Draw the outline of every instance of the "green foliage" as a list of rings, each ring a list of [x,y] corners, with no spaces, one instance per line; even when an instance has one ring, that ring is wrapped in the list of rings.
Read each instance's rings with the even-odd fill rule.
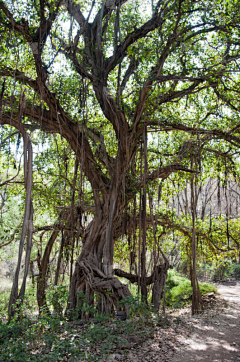
[[[239,279],[240,277],[240,264],[233,263],[229,262],[227,262],[220,265],[216,266],[212,278],[214,281],[218,281],[223,280],[230,278],[234,278]]]
[[[219,262],[216,261],[210,264],[208,263],[199,263],[198,270],[197,275],[198,273],[198,277],[207,280],[216,282],[218,281],[225,280],[231,278],[239,279],[240,277],[240,264],[236,263],[226,258]]]
[[[63,317],[63,311],[66,306],[69,295],[68,288],[65,286],[49,286],[48,290],[47,288],[46,298],[47,296],[48,305],[50,305],[59,315]]]
[[[7,313],[6,314],[8,305],[9,299],[9,292],[7,292],[4,290],[2,291],[0,291],[0,320],[5,318]]]
[[[31,318],[26,316],[23,311],[18,313],[8,324],[5,322],[0,322],[0,361],[15,361],[19,362],[36,361],[62,361],[66,359],[69,361],[84,360],[99,361],[105,356],[118,346],[126,345],[127,341],[126,336],[134,334],[140,338],[146,338],[152,336],[153,320],[151,314],[144,303],[140,302],[137,298],[130,297],[121,303],[122,307],[128,306],[130,310],[130,318],[125,321],[117,320],[108,315],[96,314],[93,319],[86,319],[80,322],[77,318],[71,322],[54,312],[49,315],[43,308],[40,316],[33,314],[33,309]],[[86,299],[81,293],[78,297],[82,298],[81,311],[85,311],[85,317],[92,311],[91,307],[87,307]],[[55,296],[53,291],[47,295],[49,296],[48,304],[55,303]],[[63,294],[65,297],[65,291],[60,289],[59,295]]]
[[[217,267],[217,266],[216,262],[209,263],[203,262],[205,263],[200,262],[197,269],[197,275],[201,280],[214,281],[213,276]]]
[[[27,280],[26,291],[25,295],[23,298],[23,302],[20,308],[18,307],[17,306],[18,313],[17,313],[15,318],[18,320],[22,320],[25,318],[30,318],[30,320],[32,316],[36,314],[37,309],[36,292],[36,284],[34,287],[32,284],[29,280]],[[0,320],[4,321],[7,320],[8,316],[7,310],[8,308],[9,297],[11,289],[12,281],[8,278],[4,279],[3,277],[2,282],[2,290],[0,290]]]
[[[231,276],[237,278],[235,279],[240,279],[240,264],[232,263],[234,264],[230,264],[230,274]]]
[[[141,317],[148,318],[150,313],[151,313],[150,309],[147,305],[146,302],[142,301],[140,296],[129,296],[124,299],[126,300],[121,300],[119,303],[120,307],[124,307],[126,306],[129,311],[129,315],[130,319],[132,317],[138,316],[137,315]]]
[[[192,289],[190,280],[182,276],[174,270],[170,270],[167,277],[166,286],[166,305],[170,307],[179,308],[183,307],[190,303],[192,295]],[[199,283],[200,292],[204,295],[212,292],[216,292],[217,289],[213,285],[205,283]]]
[[[24,334],[22,333],[26,330],[26,326],[22,323],[17,323],[16,321],[12,322],[9,324],[3,323],[0,319],[0,345],[2,345],[6,343],[6,340],[15,339],[19,338]]]

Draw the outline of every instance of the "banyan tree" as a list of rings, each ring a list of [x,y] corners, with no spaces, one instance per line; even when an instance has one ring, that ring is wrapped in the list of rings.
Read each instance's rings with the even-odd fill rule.
[[[156,182],[160,184],[172,174],[180,171],[195,176],[199,171],[192,160],[197,158],[197,151],[203,143],[221,139],[227,142],[239,144],[236,127],[230,132],[219,124],[213,127],[211,121],[213,113],[205,99],[218,99],[234,109],[234,103],[227,99],[224,90],[230,76],[238,69],[239,47],[239,20],[238,1],[170,0],[147,1],[107,0],[100,1],[40,0],[16,1],[0,0],[0,23],[1,51],[0,74],[1,78],[0,123],[17,129],[24,139],[24,158],[26,199],[18,266],[20,265],[25,238],[28,246],[25,261],[26,276],[29,265],[33,213],[31,191],[34,180],[32,173],[32,148],[30,134],[40,131],[47,134],[59,134],[69,145],[76,157],[75,177],[87,178],[92,192],[92,216],[84,229],[80,220],[85,211],[84,206],[77,208],[73,199],[68,211],[60,212],[57,224],[65,220],[65,225],[77,229],[73,239],[80,233],[82,249],[71,275],[68,310],[77,308],[79,291],[85,293],[90,304],[96,295],[102,295],[102,311],[108,312],[113,306],[118,307],[118,301],[131,295],[127,285],[121,283],[117,276],[126,277],[131,283],[138,283],[143,297],[147,299],[147,286],[153,284],[152,301],[157,310],[162,296],[169,262],[160,247],[151,275],[146,272],[146,230],[150,226],[157,246],[156,228],[157,220],[153,206],[159,196],[148,193],[150,185]],[[135,252],[139,254],[139,266],[136,273],[132,271],[128,272],[114,268],[114,249],[116,240],[124,235],[135,237]],[[167,134],[182,131],[183,139],[175,153],[159,156],[157,147],[154,152],[148,146],[154,134]],[[44,304],[47,266],[52,247],[58,234],[58,228],[50,238],[42,260],[38,260],[40,275],[38,281],[38,301],[40,306]],[[14,313],[12,306],[25,292],[25,280],[19,293],[18,288],[19,267],[15,274],[8,312]],[[201,115],[185,118],[184,113],[197,99],[201,105]],[[190,141],[183,141],[192,137],[195,151],[191,152]],[[74,247],[72,238],[69,245]]]

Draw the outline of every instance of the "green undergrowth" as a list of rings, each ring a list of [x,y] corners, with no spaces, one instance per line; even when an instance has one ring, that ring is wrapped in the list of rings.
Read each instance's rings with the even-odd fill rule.
[[[166,306],[176,308],[181,308],[187,305],[191,301],[192,295],[192,289],[190,280],[182,276],[174,270],[169,270],[167,279],[166,284]],[[204,295],[212,292],[216,293],[217,289],[214,285],[207,283],[199,283],[199,287],[202,295]]]
[[[227,258],[221,262],[214,261],[210,263],[204,262],[199,263],[197,271],[197,276],[198,274],[199,279],[206,280],[212,282],[225,281],[231,279],[235,279],[239,280],[240,278],[240,264],[235,261],[233,262]],[[180,272],[182,271],[184,275],[184,273],[186,269],[186,262],[182,262],[179,267]]]
[[[229,279],[231,278],[240,279],[240,264],[227,262],[221,264],[216,267],[212,276],[212,280],[215,281],[219,281]]]
[[[152,337],[156,326],[163,328],[166,323],[165,319],[157,315],[137,297],[127,297],[120,307],[124,308],[127,303],[129,314],[127,321],[117,320],[115,315],[104,316],[98,313],[96,308],[88,305],[84,295],[79,295],[79,307],[85,319],[80,321],[77,317],[80,311],[76,311],[71,322],[64,313],[68,296],[68,290],[64,287],[56,287],[48,289],[47,302],[51,312],[51,316],[43,309],[41,315],[37,314],[35,288],[29,286],[22,307],[11,321],[7,324],[6,313],[6,300],[4,296],[5,311],[0,314],[0,361],[12,361],[16,362],[41,361],[104,361],[110,354],[120,350],[126,355],[130,348],[129,337],[134,336],[139,344]],[[171,269],[167,278],[166,293],[166,305],[174,308],[183,306],[190,301],[192,292],[190,281]],[[200,284],[201,293],[205,294],[217,290],[210,284]],[[54,306],[58,312],[54,312]],[[88,317],[94,314],[94,318]]]
[[[119,349],[127,353],[125,348],[129,348],[129,336],[133,336],[140,342],[145,340],[153,336],[154,327],[158,322],[158,317],[151,312],[144,303],[140,301],[135,297],[127,297],[122,306],[126,303],[129,309],[129,317],[126,321],[117,320],[115,316],[104,316],[100,314],[83,304],[85,316],[85,320],[74,319],[70,321],[67,317],[62,316],[54,312],[50,315],[43,310],[41,316],[35,315],[30,310],[22,309],[8,324],[0,320],[0,361],[12,361],[16,362],[35,361],[95,361],[106,360],[108,355]],[[95,317],[87,320],[87,317],[94,311]]]

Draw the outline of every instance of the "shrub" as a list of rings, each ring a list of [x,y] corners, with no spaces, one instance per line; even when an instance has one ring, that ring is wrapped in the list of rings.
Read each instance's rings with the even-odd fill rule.
[[[174,270],[170,270],[168,274],[166,285],[166,305],[172,307],[176,308],[180,308],[184,306],[189,303],[192,297],[192,289],[190,280],[180,275]],[[199,283],[200,292],[204,295],[212,292],[216,292],[216,287],[210,284],[206,283]]]
[[[234,264],[230,264],[229,268],[229,272],[230,276],[237,278],[235,279],[240,279],[240,264],[232,263]]]
[[[22,336],[24,331],[25,331],[26,327],[24,324],[20,323],[12,322],[10,324],[2,323],[0,320],[0,345],[11,339],[11,338],[14,339],[18,338]]]
[[[227,262],[224,264],[218,265],[215,269],[213,276],[213,281],[217,281],[226,279],[230,278],[234,278],[239,279],[240,277],[240,264],[228,262]]]

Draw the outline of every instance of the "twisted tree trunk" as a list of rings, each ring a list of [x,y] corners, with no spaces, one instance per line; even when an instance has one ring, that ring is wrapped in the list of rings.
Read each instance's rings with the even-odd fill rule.
[[[114,238],[112,237],[110,243],[107,238],[107,232],[110,228],[114,229],[114,226],[109,226],[109,215],[98,213],[88,226],[83,236],[83,246],[81,254],[77,260],[76,263],[70,286],[70,292],[68,304],[68,312],[71,316],[73,311],[77,308],[79,301],[79,293],[82,292],[88,295],[88,299],[89,303],[92,303],[94,299],[94,295],[100,295],[102,299],[100,310],[103,313],[109,313],[114,306],[117,310],[119,300],[124,299],[131,294],[127,286],[121,283],[117,278],[113,276],[113,256]]]

